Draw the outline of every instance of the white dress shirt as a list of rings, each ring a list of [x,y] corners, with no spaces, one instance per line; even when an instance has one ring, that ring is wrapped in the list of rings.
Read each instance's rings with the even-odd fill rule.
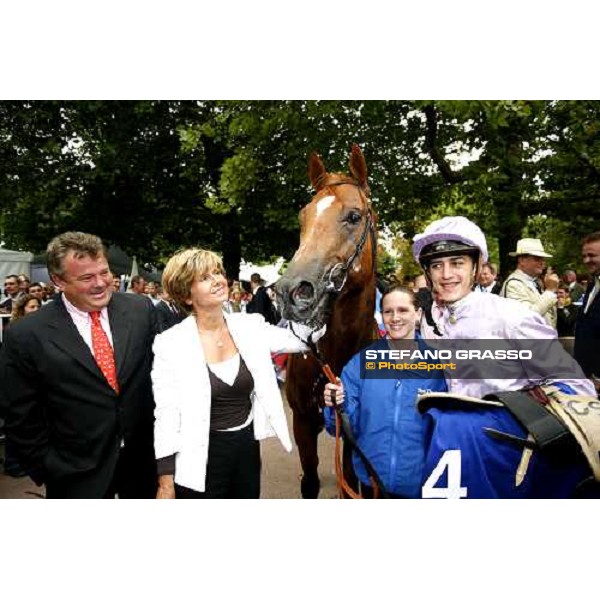
[[[92,322],[89,312],[82,311],[75,307],[62,293],[62,299],[68,313],[87,346],[88,346],[93,355],[92,336],[91,330]],[[109,340],[111,347],[114,347],[110,326],[107,307],[100,310],[100,323]]]

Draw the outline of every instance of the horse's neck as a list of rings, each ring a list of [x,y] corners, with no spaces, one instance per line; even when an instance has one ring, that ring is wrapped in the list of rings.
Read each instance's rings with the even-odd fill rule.
[[[375,285],[373,280],[372,285],[368,285],[361,289],[342,294],[336,301],[327,328],[327,332],[320,345],[320,349],[326,361],[339,376],[343,367],[353,355],[373,339],[374,325]]]

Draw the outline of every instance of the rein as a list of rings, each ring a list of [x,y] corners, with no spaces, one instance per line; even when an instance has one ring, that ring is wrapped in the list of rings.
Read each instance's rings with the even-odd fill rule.
[[[358,456],[367,470],[374,493],[374,498],[382,497],[389,500],[389,495],[375,469],[360,448],[353,434],[349,419],[343,405],[332,400],[336,413],[335,462],[336,476],[339,494],[341,498],[344,491],[351,499],[362,499],[361,495],[353,490],[344,477],[341,456],[341,433],[350,447]],[[323,361],[316,344],[312,339],[312,333],[309,338],[302,341],[308,345],[313,356],[318,363],[324,375],[330,383],[337,384],[338,380],[329,365]],[[298,337],[293,330],[292,324],[292,332]]]

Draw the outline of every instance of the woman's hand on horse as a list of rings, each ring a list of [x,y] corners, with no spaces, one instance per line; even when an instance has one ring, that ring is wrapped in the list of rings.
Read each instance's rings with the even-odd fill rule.
[[[337,404],[340,404],[344,402],[344,388],[341,382],[338,377],[338,384],[328,383],[325,385],[324,394],[324,402],[326,406],[332,407]]]

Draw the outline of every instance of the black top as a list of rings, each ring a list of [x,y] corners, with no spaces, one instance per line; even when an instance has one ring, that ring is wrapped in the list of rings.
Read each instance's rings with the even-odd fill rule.
[[[208,367],[211,389],[211,407],[210,430],[222,430],[240,426],[246,422],[252,407],[250,395],[254,387],[254,381],[242,357],[240,355],[240,364],[238,373],[233,385],[225,383]]]

